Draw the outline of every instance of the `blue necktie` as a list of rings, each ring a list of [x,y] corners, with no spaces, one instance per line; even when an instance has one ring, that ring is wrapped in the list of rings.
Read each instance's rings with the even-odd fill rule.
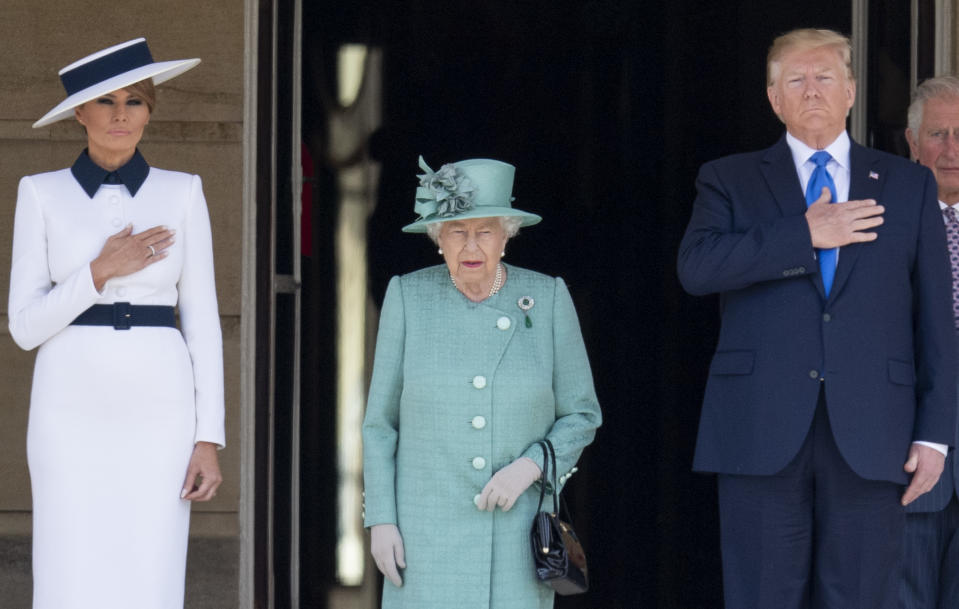
[[[825,167],[832,158],[828,152],[822,150],[814,153],[809,159],[816,165],[808,183],[805,195],[808,207],[820,197],[824,187],[828,187],[831,193],[831,203],[835,203],[837,198],[835,183]],[[826,296],[828,297],[835,273],[838,248],[818,250],[819,265]]]

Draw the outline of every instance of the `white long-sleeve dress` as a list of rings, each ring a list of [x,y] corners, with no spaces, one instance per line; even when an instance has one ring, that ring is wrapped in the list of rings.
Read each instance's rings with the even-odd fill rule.
[[[134,197],[124,185],[103,184],[91,199],[67,169],[25,177],[20,181],[16,212],[8,311],[11,335],[22,349],[38,348],[33,379],[27,445],[33,497],[33,547],[34,609],[178,609],[182,608],[190,505],[179,496],[195,441],[224,444],[222,343],[215,289],[210,225],[200,177],[152,168]],[[108,280],[101,293],[95,289],[89,266],[108,238],[129,223],[136,233],[160,224],[177,230],[168,257],[133,274]],[[69,323],[92,304],[177,305],[181,329],[142,326],[119,331],[110,326],[76,326]]]

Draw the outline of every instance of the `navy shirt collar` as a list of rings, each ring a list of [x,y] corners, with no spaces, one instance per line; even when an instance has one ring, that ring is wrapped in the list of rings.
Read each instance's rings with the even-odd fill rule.
[[[147,178],[150,168],[137,148],[132,158],[125,164],[114,171],[109,171],[99,166],[89,157],[88,150],[84,149],[71,168],[71,173],[90,198],[94,197],[101,184],[121,184],[125,186],[133,197]]]

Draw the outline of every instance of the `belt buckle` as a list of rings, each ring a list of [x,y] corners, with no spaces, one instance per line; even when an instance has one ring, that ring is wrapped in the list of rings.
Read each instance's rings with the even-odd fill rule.
[[[115,302],[113,305],[113,326],[115,330],[129,330],[131,327],[131,311],[129,302]]]

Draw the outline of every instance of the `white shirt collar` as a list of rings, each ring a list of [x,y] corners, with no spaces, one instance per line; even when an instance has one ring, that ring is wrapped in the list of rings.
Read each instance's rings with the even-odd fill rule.
[[[824,150],[830,154],[835,162],[846,171],[850,171],[850,155],[851,141],[846,131],[844,131],[831,143]],[[792,154],[793,160],[797,169],[807,162],[812,154],[817,150],[810,147],[787,131],[786,136],[786,140]]]

